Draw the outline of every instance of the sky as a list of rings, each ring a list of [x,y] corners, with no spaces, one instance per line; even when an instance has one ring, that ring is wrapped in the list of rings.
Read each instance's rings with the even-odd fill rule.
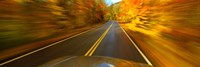
[[[105,0],[108,5],[114,4],[115,3],[120,1],[122,0]]]

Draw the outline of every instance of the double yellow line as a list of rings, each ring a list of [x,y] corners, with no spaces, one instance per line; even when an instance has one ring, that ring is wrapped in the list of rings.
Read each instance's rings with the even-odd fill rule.
[[[92,55],[99,45],[103,39],[109,31],[113,24],[113,21],[112,23],[109,27],[101,36],[94,44],[87,52],[84,56],[92,56]]]

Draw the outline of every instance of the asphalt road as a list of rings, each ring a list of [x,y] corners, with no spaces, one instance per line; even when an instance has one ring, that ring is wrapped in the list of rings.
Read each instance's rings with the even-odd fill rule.
[[[3,67],[35,67],[42,64],[54,59],[65,56],[105,56],[123,59],[125,60],[129,60],[142,63],[149,64],[147,59],[144,54],[142,56],[142,53],[139,49],[130,39],[116,21],[110,21],[99,27],[86,32],[82,33],[78,35],[61,41],[56,43],[53,45],[33,51],[21,56],[15,58],[8,61],[4,62]]]

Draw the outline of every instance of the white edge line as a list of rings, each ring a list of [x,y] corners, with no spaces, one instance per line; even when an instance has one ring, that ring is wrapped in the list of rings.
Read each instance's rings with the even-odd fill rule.
[[[120,27],[129,39],[139,52],[145,60],[149,65],[154,66],[152,64],[144,54],[134,42],[126,32],[119,24]]]
[[[56,42],[46,46],[40,48],[30,52],[17,57],[10,60],[4,62],[0,64],[0,66],[2,66],[6,64],[14,61],[29,55],[37,52],[43,50],[47,48],[55,45],[62,42],[70,39],[85,33],[97,28],[99,27],[94,27],[96,28],[93,28],[89,30],[85,31],[75,35],[62,40]]]
[[[49,67],[52,67],[65,61],[67,61],[71,59],[76,58],[76,56],[75,56],[68,58],[60,61],[51,65],[47,66]]]

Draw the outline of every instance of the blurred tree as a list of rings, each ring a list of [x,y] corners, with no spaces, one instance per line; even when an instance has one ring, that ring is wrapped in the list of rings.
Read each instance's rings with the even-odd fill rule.
[[[72,29],[81,27],[89,25],[95,24],[104,20],[104,16],[106,5],[103,0],[0,0],[0,28],[0,44],[4,44],[0,47],[0,51],[1,50],[24,44],[49,37],[65,32]]]

